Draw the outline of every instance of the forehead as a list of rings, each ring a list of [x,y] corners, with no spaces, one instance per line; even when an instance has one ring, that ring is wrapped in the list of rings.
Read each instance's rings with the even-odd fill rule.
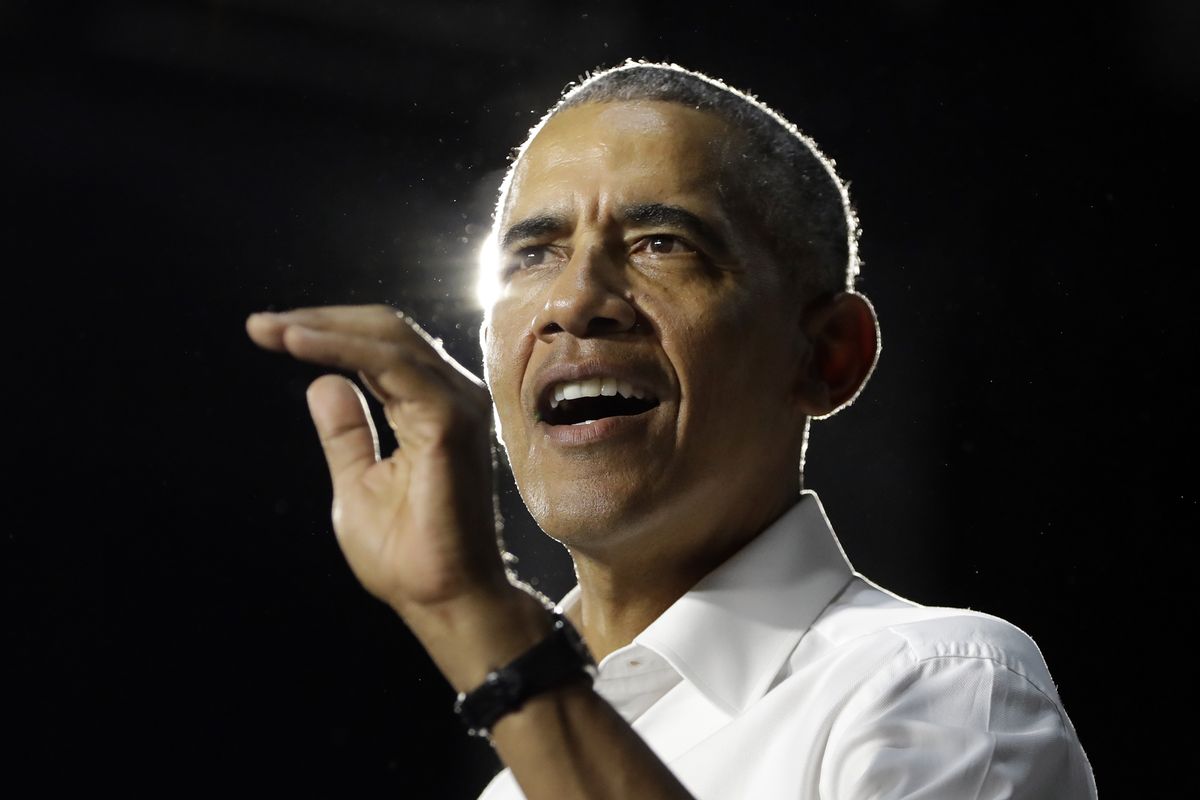
[[[589,103],[559,112],[546,123],[522,156],[515,171],[504,215],[506,220],[547,211],[582,213],[608,203],[667,202],[717,202],[723,157],[731,134],[728,125],[715,115],[673,103],[657,101]]]

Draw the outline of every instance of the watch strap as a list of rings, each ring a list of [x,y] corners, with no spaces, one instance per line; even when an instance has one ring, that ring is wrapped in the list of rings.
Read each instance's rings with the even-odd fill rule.
[[[521,708],[527,700],[539,694],[585,678],[591,681],[595,676],[595,663],[578,633],[565,617],[555,613],[550,634],[507,665],[489,672],[483,683],[472,691],[458,694],[455,709],[472,736],[489,737],[491,729],[500,718]]]

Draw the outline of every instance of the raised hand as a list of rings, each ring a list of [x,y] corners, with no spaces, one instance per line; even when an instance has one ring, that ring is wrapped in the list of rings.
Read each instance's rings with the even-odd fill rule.
[[[257,345],[315,363],[357,372],[368,389],[382,404],[399,446],[388,459],[380,459],[377,435],[361,392],[351,380],[332,374],[316,379],[307,391],[308,403],[326,457],[333,486],[333,524],[341,548],[358,579],[371,592],[406,617],[417,607],[428,608],[472,597],[493,597],[509,589],[497,544],[492,500],[491,405],[484,383],[452,359],[436,341],[392,307],[379,305],[319,307],[250,315],[246,330]]]

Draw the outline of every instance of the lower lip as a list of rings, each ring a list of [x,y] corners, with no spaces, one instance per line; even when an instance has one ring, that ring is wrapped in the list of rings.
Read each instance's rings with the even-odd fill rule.
[[[599,419],[589,424],[567,425],[551,425],[541,421],[538,425],[545,437],[558,444],[572,446],[596,443],[611,439],[645,426],[654,409],[636,415],[608,417]]]

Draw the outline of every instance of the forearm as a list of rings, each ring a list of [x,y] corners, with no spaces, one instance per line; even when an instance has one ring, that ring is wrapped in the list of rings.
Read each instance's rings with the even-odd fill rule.
[[[682,800],[691,796],[635,731],[581,676],[581,681],[538,695],[496,722],[491,731],[492,742],[500,758],[509,767],[528,800],[621,800],[632,797],[650,800]],[[468,691],[479,685],[489,671],[508,662],[548,635],[550,628],[549,616],[533,598],[516,590],[485,601],[472,601],[433,612],[424,610],[402,614],[456,690]]]
[[[635,797],[650,800],[682,799],[692,797],[678,780],[621,716],[586,684],[579,684],[544,694],[531,700],[520,710],[501,719],[493,730],[493,743],[502,760],[512,771],[528,800],[549,800],[553,798],[574,798],[590,800],[622,800]]]

